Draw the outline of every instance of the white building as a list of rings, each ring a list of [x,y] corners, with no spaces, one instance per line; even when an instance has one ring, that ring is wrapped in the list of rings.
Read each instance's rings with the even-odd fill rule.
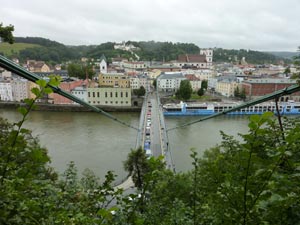
[[[211,49],[201,49],[200,51],[200,55],[205,55],[207,64],[207,66],[209,69],[212,65],[213,59],[213,50]]]
[[[130,85],[131,89],[139,89],[141,87],[140,80],[138,77],[139,76],[131,76],[130,79]]]
[[[11,79],[12,78],[12,74],[11,71],[4,70],[0,75],[0,78],[7,79]]]
[[[13,94],[13,100],[19,102],[20,102],[25,99],[30,97],[30,84],[28,80],[21,78],[17,79],[15,79],[11,81],[12,90]]]
[[[10,82],[11,81],[3,80],[1,81],[0,82],[0,100],[3,101],[13,101],[12,86]]]
[[[186,80],[182,73],[170,72],[164,72],[166,73],[162,73],[157,79],[157,85],[158,91],[167,92],[175,92],[179,89],[180,85],[180,83],[182,80]]]
[[[137,61],[133,62],[125,61],[121,63],[122,67],[126,70],[124,71],[127,71],[142,70],[146,68],[146,66],[144,62],[139,62]]]
[[[86,102],[88,101],[87,95],[87,91],[86,87],[78,86],[79,87],[75,87],[72,91],[71,89],[71,94],[82,100]],[[74,102],[74,104],[79,104],[75,102]]]

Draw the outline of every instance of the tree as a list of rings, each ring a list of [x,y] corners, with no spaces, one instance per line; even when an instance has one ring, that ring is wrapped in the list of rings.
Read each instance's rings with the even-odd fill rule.
[[[144,186],[144,180],[145,176],[149,171],[149,165],[147,159],[147,157],[144,150],[140,147],[140,148],[131,151],[128,156],[126,161],[124,163],[124,169],[130,174],[127,176],[131,176],[133,181],[135,185],[138,189],[142,189]]]
[[[198,96],[203,96],[205,92],[203,88],[200,88],[200,90],[199,88],[197,92]]]
[[[12,33],[14,30],[14,26],[11,25],[4,27],[2,23],[0,23],[0,40],[1,42],[1,38],[3,42],[7,42],[11,44],[15,43],[14,42],[14,38]]]
[[[154,79],[153,81],[153,85],[156,90],[157,83],[157,79]]]
[[[145,95],[146,91],[144,87],[142,86],[138,89],[133,89],[133,92],[136,96],[140,97]]]
[[[240,97],[244,102],[246,99],[246,92],[245,88],[242,88],[240,95]]]
[[[85,79],[87,77],[91,79],[95,74],[94,70],[93,70],[92,66],[88,65],[84,65],[72,63],[70,64],[69,64],[67,68],[68,72],[68,75],[71,77],[76,77],[81,79]]]
[[[208,86],[208,81],[207,80],[203,80],[201,83],[201,88],[205,90],[207,90]]]
[[[238,85],[234,90],[234,97],[238,97],[236,98],[240,97],[240,91]]]
[[[179,87],[177,95],[184,100],[186,100],[190,99],[191,96],[193,92],[191,85],[189,80],[182,80],[180,83],[180,87]]]

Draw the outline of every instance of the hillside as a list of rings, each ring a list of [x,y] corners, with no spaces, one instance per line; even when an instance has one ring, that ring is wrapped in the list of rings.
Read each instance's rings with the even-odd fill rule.
[[[241,61],[244,56],[247,63],[258,64],[262,64],[277,63],[282,60],[287,61],[289,60],[276,56],[272,54],[263,52],[250,50],[240,49],[241,50],[229,49],[215,48],[214,51],[214,61],[217,62],[237,62]]]
[[[276,51],[272,52],[265,52],[271,54],[272,54],[278,57],[289,59],[293,60],[292,59],[296,56],[300,54],[297,52],[293,52],[281,51],[283,52],[279,51]]]
[[[30,48],[38,48],[42,46],[38,44],[22,43],[16,43],[12,44],[6,43],[0,43],[0,53],[7,57],[15,57],[19,55],[20,51]]]
[[[0,43],[0,52],[9,58],[16,57],[22,62],[28,59],[42,60],[52,64],[65,62],[68,61],[79,61],[81,57],[95,58],[95,59],[99,58],[104,54],[110,63],[112,57],[121,57],[126,58],[129,60],[137,60],[137,55],[140,60],[149,61],[164,61],[166,62],[177,59],[178,55],[183,54],[198,54],[200,50],[198,46],[192,43],[177,43],[167,42],[143,41],[137,42],[129,41],[125,44],[132,44],[138,48],[131,52],[113,48],[116,43],[112,42],[103,43],[99,45],[79,46],[67,46],[61,43],[47,39],[38,37],[15,37],[15,44],[12,45]],[[241,50],[216,48],[214,50],[214,62],[239,62],[244,56],[248,63],[258,64],[271,63],[277,63],[281,60],[289,61],[284,57],[279,57],[269,53],[240,49]]]

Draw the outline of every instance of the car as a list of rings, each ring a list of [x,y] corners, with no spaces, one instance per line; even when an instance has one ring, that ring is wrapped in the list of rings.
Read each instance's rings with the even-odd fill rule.
[[[147,148],[146,153],[147,158],[150,158],[152,155],[152,153],[150,149],[148,149]]]

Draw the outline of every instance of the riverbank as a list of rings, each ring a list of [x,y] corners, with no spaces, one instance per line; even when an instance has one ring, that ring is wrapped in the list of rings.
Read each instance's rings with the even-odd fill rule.
[[[34,111],[47,111],[68,112],[92,112],[92,110],[86,107],[79,105],[72,104],[64,105],[50,104],[40,103],[36,103],[37,107]],[[141,107],[137,106],[126,107],[124,106],[95,106],[107,112],[139,112],[141,111]],[[18,102],[0,102],[0,109],[18,108],[22,103]]]

